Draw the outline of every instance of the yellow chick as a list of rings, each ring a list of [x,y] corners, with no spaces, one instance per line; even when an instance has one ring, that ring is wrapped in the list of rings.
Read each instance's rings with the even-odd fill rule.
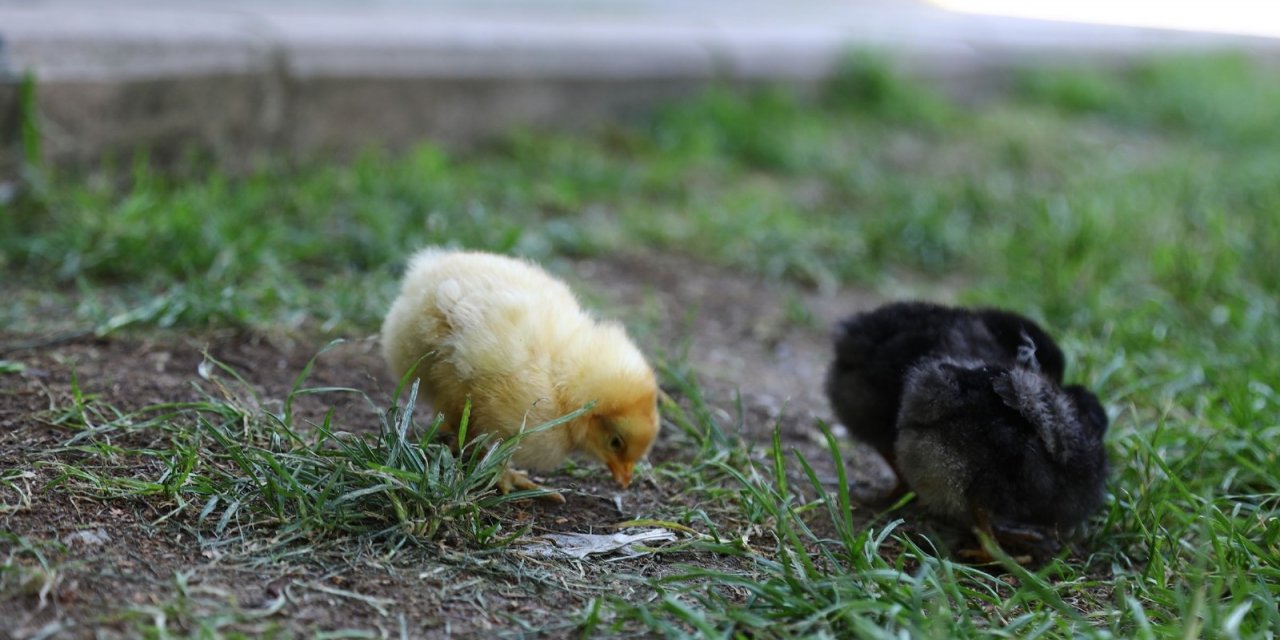
[[[568,287],[535,265],[525,261],[488,253],[427,248],[412,256],[398,296],[382,325],[382,352],[394,375],[401,378],[415,366],[420,391],[455,430],[468,397],[472,403],[467,432],[506,438],[594,403],[590,412],[563,424],[524,437],[509,464],[534,471],[552,471],[570,454],[581,451],[605,463],[621,487],[628,487],[636,462],[646,455],[659,432],[656,379],[651,368],[619,323],[597,321],[585,313]],[[499,490],[539,488],[522,472],[509,468],[499,480]]]

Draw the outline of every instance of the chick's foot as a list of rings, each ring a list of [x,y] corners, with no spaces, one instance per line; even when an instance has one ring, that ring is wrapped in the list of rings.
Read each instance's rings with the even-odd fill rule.
[[[1061,551],[1063,543],[1053,528],[1007,524],[997,524],[992,527],[992,535],[1002,548],[1012,552],[1023,554],[1032,558],[1034,564],[1040,564],[1047,561]]]
[[[985,549],[981,548],[976,548],[972,549],[961,549],[956,552],[956,556],[966,563],[977,565],[981,565],[994,564],[998,563],[998,559]],[[1020,565],[1028,565],[1034,562],[1033,556],[1028,555],[1019,555],[1015,556],[1010,556],[1013,561]]]
[[[981,544],[983,536],[987,538],[1011,556],[1014,561],[1021,565],[1040,565],[1059,552],[1062,545],[1054,532],[1043,527],[1006,523],[993,523],[984,509],[974,509],[975,522],[974,533],[978,536],[979,548],[959,550],[956,554],[963,560],[977,564],[993,563],[997,560]]]
[[[504,495],[517,490],[546,490],[544,487],[532,481],[524,471],[509,468],[504,470],[497,483],[498,489]],[[565,498],[558,492],[552,491],[539,497],[550,502],[565,503]]]

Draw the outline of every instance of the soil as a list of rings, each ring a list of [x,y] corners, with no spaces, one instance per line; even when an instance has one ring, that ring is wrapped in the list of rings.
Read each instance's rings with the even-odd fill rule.
[[[67,432],[50,424],[80,394],[97,395],[124,410],[168,402],[196,401],[218,390],[199,374],[206,355],[236,370],[253,387],[257,402],[279,402],[323,344],[287,337],[222,333],[194,335],[162,333],[101,339],[82,337],[30,349],[31,335],[0,335],[0,357],[23,362],[26,371],[0,375],[0,480],[0,529],[32,541],[61,540],[65,546],[37,546],[49,569],[19,540],[0,538],[0,563],[9,558],[21,588],[8,596],[0,589],[0,637],[127,637],[138,619],[161,620],[192,635],[203,631],[194,625],[233,602],[239,615],[222,628],[252,635],[361,629],[380,636],[527,634],[574,635],[574,623],[591,597],[605,592],[643,598],[644,585],[612,582],[613,575],[660,576],[672,572],[675,564],[734,567],[737,560],[701,554],[650,556],[610,562],[584,562],[503,552],[506,561],[442,545],[406,550],[387,560],[379,549],[315,549],[261,563],[245,563],[198,539],[201,533],[137,498],[106,499],[65,489],[47,451],[66,439]],[[672,256],[631,255],[566,263],[559,269],[609,315],[626,318],[651,354],[686,354],[716,411],[733,414],[740,392],[748,438],[765,443],[779,424],[785,445],[804,452],[827,483],[835,478],[816,420],[832,421],[821,386],[829,355],[829,328],[841,316],[876,304],[874,297],[854,291],[805,291]],[[512,508],[501,516],[514,525],[531,525],[533,533],[600,530],[680,498],[647,481],[624,493],[621,510],[605,475],[578,473],[542,477],[545,483],[563,490],[569,502],[555,506],[535,502]],[[389,405],[392,386],[372,336],[343,342],[318,356],[307,386],[353,388],[365,394],[335,393],[302,397],[295,410],[316,423],[333,407],[335,423],[352,430],[376,428],[375,407]],[[888,486],[887,471],[871,451],[843,442],[854,483],[873,488]],[[688,453],[659,444],[651,455],[656,463]]]

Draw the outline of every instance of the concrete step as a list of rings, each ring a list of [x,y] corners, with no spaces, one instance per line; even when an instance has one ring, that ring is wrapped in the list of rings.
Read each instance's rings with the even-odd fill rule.
[[[711,0],[426,0],[370,3],[357,10],[336,1],[218,2],[193,0],[89,2],[42,0],[0,0],[0,140],[11,155],[16,137],[17,80],[28,73],[38,81],[37,105],[47,159],[60,165],[86,166],[112,155],[125,160],[145,148],[161,163],[192,148],[212,154],[233,169],[264,153],[345,154],[370,146],[398,148],[426,139],[449,145],[467,145],[517,126],[575,128],[644,111],[715,82],[782,83],[804,88],[826,76],[850,49],[888,52],[908,72],[961,91],[1014,66],[1038,62],[1121,61],[1162,51],[1236,48],[1271,57],[1280,51],[1280,40],[960,14],[912,0]]]

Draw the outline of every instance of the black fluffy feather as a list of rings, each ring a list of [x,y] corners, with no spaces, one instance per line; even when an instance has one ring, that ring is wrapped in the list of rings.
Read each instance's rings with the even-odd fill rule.
[[[1103,440],[1109,420],[1095,395],[1079,385],[1062,386],[1065,361],[1062,351],[1039,325],[1022,315],[995,309],[972,310],[904,301],[850,317],[839,328],[826,388],[836,414],[854,436],[874,446],[897,473],[900,483],[894,495],[913,489],[923,507],[952,523],[985,531],[1005,545],[1016,545],[1037,560],[1055,552],[1061,535],[1075,529],[1101,504],[1108,467]]]
[[[910,368],[926,357],[944,355],[956,358],[980,360],[998,366],[1013,366],[1024,343],[1023,335],[1030,339],[1042,372],[1058,383],[1062,380],[1065,360],[1060,349],[1042,328],[1033,321],[1017,314],[997,309],[963,309],[922,302],[899,302],[853,316],[840,323],[835,340],[835,359],[827,375],[826,390],[835,414],[854,436],[875,448],[897,472],[894,445],[897,433],[897,420],[905,376]]]
[[[1101,504],[1108,465],[1103,442],[1108,420],[1096,396],[1079,385],[1063,387],[1033,366],[1017,364],[1011,367],[943,356],[926,358],[912,368],[905,381],[896,450],[900,471],[925,508],[958,524],[973,525],[975,513],[986,513],[996,526],[1029,526],[1064,533],[1074,529]]]

